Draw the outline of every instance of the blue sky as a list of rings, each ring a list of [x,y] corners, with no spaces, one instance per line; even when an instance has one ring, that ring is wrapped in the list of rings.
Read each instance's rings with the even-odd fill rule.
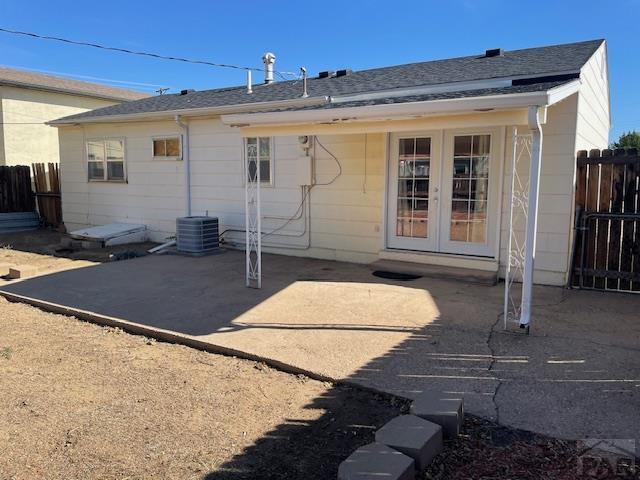
[[[480,53],[489,48],[513,49],[606,37],[608,43],[613,115],[612,140],[623,131],[640,128],[640,61],[640,34],[631,24],[640,17],[640,0],[526,1],[507,0],[391,1],[290,1],[164,1],[142,2],[117,0],[105,2],[3,0],[0,4],[0,26],[116,46],[220,62],[260,67],[262,53],[269,50],[277,55],[276,69],[283,71],[297,71],[302,64],[312,73],[329,69],[349,68],[358,69]],[[204,89],[245,83],[244,72],[143,58],[9,35],[0,32],[0,64],[19,67],[171,87],[174,91],[186,88]],[[139,86],[151,91],[153,86]]]

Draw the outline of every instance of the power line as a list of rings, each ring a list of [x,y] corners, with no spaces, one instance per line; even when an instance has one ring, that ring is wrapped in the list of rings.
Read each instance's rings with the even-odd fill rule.
[[[214,67],[227,68],[246,71],[261,71],[264,69],[222,63],[218,63],[202,60],[192,59],[180,57],[164,55],[148,52],[131,50],[118,47],[114,47],[88,42],[79,41],[58,37],[38,34],[34,33],[8,29],[0,27],[0,32],[30,37],[38,39],[55,41],[70,44],[89,47],[111,51],[166,60],[178,61],[186,63],[206,65]],[[289,72],[280,72],[283,73],[291,73]]]

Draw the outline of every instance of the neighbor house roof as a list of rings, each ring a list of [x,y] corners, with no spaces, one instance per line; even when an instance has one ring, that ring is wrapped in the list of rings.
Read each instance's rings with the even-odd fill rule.
[[[69,94],[85,96],[108,100],[125,101],[139,100],[150,97],[148,94],[131,90],[112,87],[100,84],[81,81],[24,70],[2,67],[0,67],[0,86],[4,85],[50,91]]]
[[[421,100],[539,91],[568,82],[578,77],[581,68],[605,40],[593,40],[584,42],[501,52],[497,56],[478,55],[394,66],[353,72],[343,76],[320,78],[308,78],[308,98],[353,98],[353,106],[370,104],[374,100],[358,99],[358,95],[376,92],[390,92],[389,99],[376,101],[397,103],[416,101],[417,95],[394,96],[392,92],[432,86],[458,84],[459,88],[449,89],[445,92],[432,92]],[[302,91],[302,80],[291,80],[253,86],[253,92],[248,94],[246,85],[178,94],[161,95],[65,117],[51,123],[66,124],[76,121],[105,121],[110,117],[124,119],[167,112],[180,113],[228,106],[231,113],[234,107],[255,107],[256,111],[270,109],[270,103],[300,99]],[[474,82],[493,81],[500,79],[509,79],[509,83],[482,86],[470,87]],[[346,103],[322,102],[324,108],[347,107]]]

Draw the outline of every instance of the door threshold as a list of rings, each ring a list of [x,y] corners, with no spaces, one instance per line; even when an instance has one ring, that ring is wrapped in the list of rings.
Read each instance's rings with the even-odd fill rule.
[[[490,272],[497,274],[499,265],[499,261],[495,258],[479,257],[464,255],[444,253],[426,252],[392,249],[384,249],[379,252],[379,259],[386,260],[419,264],[467,269]]]

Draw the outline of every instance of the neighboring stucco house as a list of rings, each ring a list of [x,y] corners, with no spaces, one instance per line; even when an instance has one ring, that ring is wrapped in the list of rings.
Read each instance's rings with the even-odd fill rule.
[[[259,162],[261,175],[262,249],[279,253],[366,263],[382,259],[447,265],[503,272],[507,261],[514,133],[532,133],[532,159],[520,173],[525,179],[535,158],[542,161],[536,212],[535,283],[564,285],[568,274],[573,232],[576,150],[608,147],[610,112],[606,45],[603,39],[578,43],[512,51],[490,50],[473,56],[359,71],[339,70],[304,80],[272,82],[269,63],[265,65],[266,84],[158,96],[75,115],[51,123],[59,127],[64,221],[68,229],[113,222],[146,223],[153,240],[161,241],[174,234],[176,216],[208,214],[219,218],[226,243],[244,246],[246,155]],[[528,224],[513,225],[523,240]]]
[[[60,117],[84,112],[132,100],[138,100],[150,96],[144,93],[27,71],[0,67],[0,165],[30,165],[34,162],[57,163],[59,159],[58,131],[45,123]]]

